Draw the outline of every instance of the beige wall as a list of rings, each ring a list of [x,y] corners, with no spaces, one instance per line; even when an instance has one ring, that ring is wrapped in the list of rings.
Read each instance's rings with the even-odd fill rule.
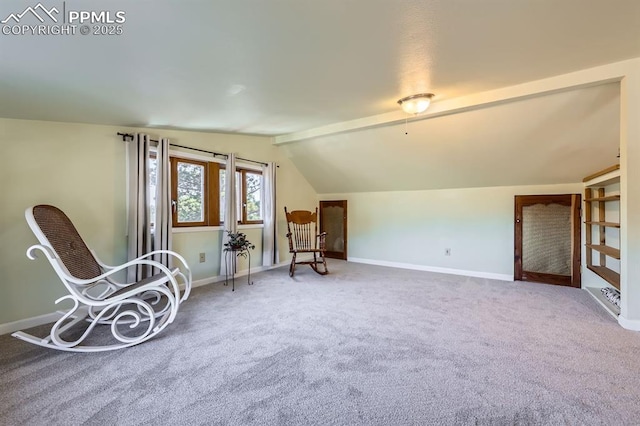
[[[218,275],[221,259],[220,253],[223,246],[223,232],[216,229],[215,231],[179,232],[173,234],[173,250],[178,252],[184,254],[193,274],[194,280],[206,280]],[[251,267],[255,268],[262,265],[262,229],[253,228],[247,229],[240,228],[239,231],[244,232],[249,240],[255,245],[255,249],[251,251]],[[239,270],[245,270],[247,262],[241,258],[237,264]],[[200,264],[199,259],[199,253],[205,253],[205,262]],[[283,228],[279,228],[281,238],[286,232],[286,222]],[[281,248],[285,247],[287,243],[285,239],[279,242]],[[286,255],[286,250],[280,250],[281,256]]]
[[[621,182],[621,288],[621,313],[619,321],[623,326],[636,330],[640,330],[640,59],[633,61],[633,66],[625,72],[625,76],[621,82],[621,114],[620,118],[621,138],[620,148]]]
[[[287,258],[284,215],[280,213],[285,205],[301,208],[318,204],[315,192],[297,170],[266,137],[246,136],[167,130],[121,128],[120,127],[6,119],[0,119],[0,139],[2,150],[0,161],[0,185],[2,196],[0,207],[0,271],[2,275],[0,305],[0,324],[7,323],[56,311],[54,300],[66,293],[46,259],[31,261],[25,256],[26,249],[36,242],[24,219],[24,210],[33,204],[48,203],[62,208],[73,221],[87,243],[106,263],[120,263],[126,259],[125,170],[125,145],[115,133],[122,131],[143,131],[155,137],[169,137],[174,143],[220,152],[235,152],[241,157],[262,161],[276,161],[280,166],[277,172],[277,207],[281,261]],[[193,267],[195,280],[206,280],[218,274],[221,231],[179,234],[175,234],[175,249],[183,255]],[[261,264],[260,246],[261,229],[249,229],[245,231],[257,247],[251,263],[256,266]],[[198,263],[199,252],[206,252],[207,261],[203,264]]]
[[[348,203],[348,257],[352,258],[397,263],[478,273],[488,276],[514,276],[514,195],[583,193],[583,184],[577,183],[560,185],[521,186],[417,191],[335,194],[323,194],[319,196],[321,200],[347,199]],[[451,256],[445,256],[445,248],[451,248]]]

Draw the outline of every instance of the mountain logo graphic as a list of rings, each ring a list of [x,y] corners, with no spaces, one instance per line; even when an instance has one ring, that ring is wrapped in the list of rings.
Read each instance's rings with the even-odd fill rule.
[[[41,23],[45,22],[44,16],[50,18],[54,23],[58,22],[57,18],[52,14],[57,14],[60,12],[54,6],[48,11],[40,2],[34,7],[28,6],[22,13],[16,14],[12,13],[4,20],[0,21],[2,24],[6,24],[10,21],[13,20],[16,24],[19,23],[22,18],[29,13],[37,18]]]

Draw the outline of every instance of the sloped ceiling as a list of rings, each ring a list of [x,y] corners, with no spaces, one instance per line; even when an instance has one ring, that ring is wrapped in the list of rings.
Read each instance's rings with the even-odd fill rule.
[[[285,0],[146,1],[50,0],[45,6],[66,10],[127,12],[122,35],[24,36],[0,34],[0,117],[285,136],[332,124],[398,111],[397,98],[421,92],[435,92],[434,103],[559,75],[640,56],[640,0],[337,0],[315,1]],[[403,125],[392,125],[296,142],[282,147],[319,193],[577,182],[585,175],[616,162],[618,139],[618,86],[613,84],[550,95],[455,114],[409,122],[407,136]],[[1,21],[37,2],[0,2]],[[25,15],[21,24],[38,24],[33,16]]]
[[[312,1],[288,0],[108,0],[47,0],[44,4],[62,11],[124,11],[126,16],[121,35],[31,35],[0,35],[0,117],[190,129],[208,131],[279,135],[397,110],[397,98],[426,91],[436,93],[435,102],[531,81],[640,56],[640,0],[334,0]],[[33,5],[36,1],[0,1],[0,21]],[[33,16],[25,15],[19,24],[41,24]]]
[[[583,89],[563,92],[460,113],[393,125],[310,139],[281,146],[319,194],[377,191],[408,190],[569,183],[580,182],[583,177],[618,162],[619,120],[619,84],[612,83]]]

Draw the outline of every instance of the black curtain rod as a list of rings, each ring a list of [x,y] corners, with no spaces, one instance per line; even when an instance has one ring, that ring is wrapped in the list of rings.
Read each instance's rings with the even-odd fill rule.
[[[170,146],[175,147],[186,149],[190,150],[195,151],[212,154],[213,156],[217,156],[228,157],[228,155],[226,154],[219,153],[200,149],[170,143]]]
[[[211,154],[214,156],[219,156],[228,157],[228,154],[219,153],[185,146],[170,143],[170,146],[175,147],[206,153]],[[117,135],[122,137],[123,141],[127,141],[128,137],[133,141],[134,135],[133,134],[123,133],[118,132]],[[267,163],[254,160],[247,159],[239,157],[236,158],[243,161],[245,161],[263,165],[267,166]],[[157,140],[149,139],[152,142],[160,142]]]

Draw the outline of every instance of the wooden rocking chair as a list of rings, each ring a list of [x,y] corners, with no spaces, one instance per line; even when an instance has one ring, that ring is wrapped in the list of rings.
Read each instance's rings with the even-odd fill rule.
[[[40,243],[32,246],[27,251],[27,256],[33,260],[38,250],[43,253],[70,294],[56,300],[56,304],[65,300],[71,301],[73,306],[53,325],[49,336],[41,338],[20,331],[12,334],[15,337],[30,343],[53,349],[78,352],[94,352],[112,350],[132,346],[148,340],[159,333],[175,319],[180,303],[188,297],[192,279],[191,272],[184,258],[174,252],[163,250],[154,251],[119,266],[109,266],[99,261],[86,245],[68,217],[58,208],[48,205],[37,205],[26,210],[25,218]],[[135,283],[119,283],[113,275],[119,275],[129,267],[137,265],[147,265],[160,272]],[[172,256],[181,264],[181,268],[171,269],[149,258],[158,253],[166,253]],[[181,296],[179,282],[185,287]]]
[[[328,272],[325,256],[325,247],[326,231],[318,235],[318,208],[314,213],[310,211],[297,210],[288,212],[286,207],[284,208],[287,221],[287,235],[289,243],[289,252],[292,253],[292,259],[289,271],[289,275],[293,278],[296,264],[308,264],[316,272],[321,275],[326,275]],[[297,261],[297,255],[300,253],[309,253],[313,254],[313,260],[307,260]],[[322,270],[318,268],[322,264]]]

